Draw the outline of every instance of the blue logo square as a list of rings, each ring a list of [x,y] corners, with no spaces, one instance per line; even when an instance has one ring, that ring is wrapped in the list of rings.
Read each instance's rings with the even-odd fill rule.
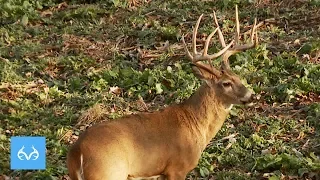
[[[11,169],[14,170],[36,170],[45,169],[46,167],[46,141],[45,137],[36,137],[30,136],[20,137],[14,136],[16,137],[11,137],[11,156],[10,154],[11,162]]]

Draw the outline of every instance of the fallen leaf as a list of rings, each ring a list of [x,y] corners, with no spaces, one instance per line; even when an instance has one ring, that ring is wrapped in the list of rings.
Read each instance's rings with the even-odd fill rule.
[[[110,87],[109,89],[109,93],[112,93],[117,95],[121,94],[122,91],[121,88],[120,88],[117,86],[113,87]]]
[[[41,13],[41,17],[49,17],[53,15],[53,12],[49,10],[47,10],[42,12]]]

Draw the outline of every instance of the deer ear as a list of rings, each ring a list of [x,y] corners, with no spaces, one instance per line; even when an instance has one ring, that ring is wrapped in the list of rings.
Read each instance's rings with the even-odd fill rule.
[[[209,72],[205,69],[197,66],[196,65],[192,65],[192,69],[195,76],[198,78],[202,80],[208,80],[213,78],[215,76]]]

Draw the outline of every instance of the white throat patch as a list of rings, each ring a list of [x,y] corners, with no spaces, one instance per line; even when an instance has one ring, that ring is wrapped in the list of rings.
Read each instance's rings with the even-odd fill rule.
[[[225,109],[228,111],[230,111],[232,109],[233,105],[232,103],[228,108]]]

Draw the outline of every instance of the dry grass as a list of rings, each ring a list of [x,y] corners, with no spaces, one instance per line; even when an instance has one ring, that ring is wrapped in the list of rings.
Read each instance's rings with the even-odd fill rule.
[[[83,113],[82,113],[77,122],[76,127],[82,126],[83,125],[92,124],[103,119],[105,119],[108,114],[109,114],[107,109],[105,105],[100,103],[99,103],[97,104],[96,104],[87,110]]]

